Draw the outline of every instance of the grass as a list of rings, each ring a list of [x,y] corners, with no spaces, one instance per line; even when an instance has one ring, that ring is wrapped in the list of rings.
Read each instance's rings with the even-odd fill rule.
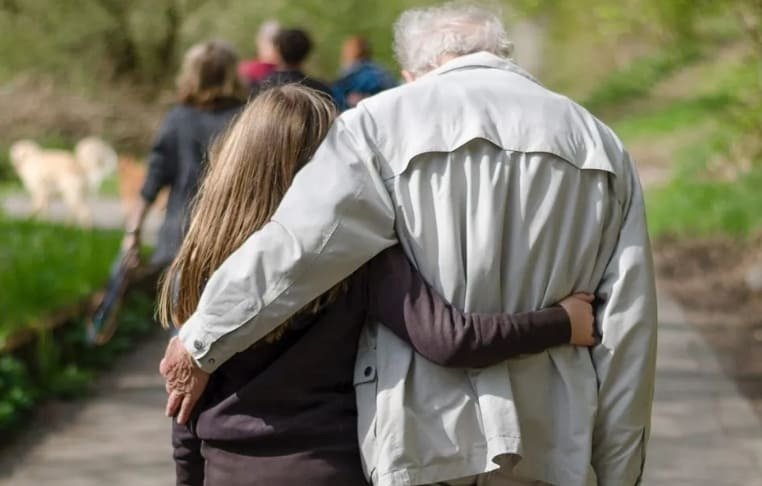
[[[755,168],[731,181],[711,179],[706,169],[711,161],[729,158],[729,148],[762,127],[762,109],[745,100],[757,88],[757,65],[744,58],[727,58],[707,52],[705,56],[657,56],[643,59],[614,74],[590,95],[587,103],[600,110],[618,115],[611,125],[628,146],[646,148],[643,153],[661,153],[657,161],[670,160],[673,175],[667,184],[645,189],[650,234],[657,238],[667,235],[685,237],[725,234],[744,237],[762,226],[762,161],[757,161]],[[662,99],[652,91],[658,83],[667,82],[682,67],[691,68],[691,83],[678,90],[672,98]]]
[[[719,93],[685,100],[672,100],[656,109],[634,114],[618,120],[612,124],[617,134],[627,141],[631,141],[643,138],[661,137],[688,127],[694,127],[704,121],[711,120],[722,115],[733,105],[734,99],[727,93]]]
[[[725,234],[742,237],[762,226],[762,168],[757,168],[731,182],[727,182],[686,178],[676,178],[666,186],[649,190],[646,197],[650,233],[655,237],[670,235],[686,237]]]
[[[669,76],[679,69],[701,58],[701,52],[697,49],[682,48],[662,51],[658,53],[648,55],[637,59],[622,69],[614,71],[598,86],[587,95],[582,104],[595,113],[602,111],[609,107],[627,102],[636,98],[647,95],[656,84]]]
[[[110,265],[117,252],[121,235],[116,231],[91,230],[27,220],[11,220],[0,216],[0,286],[3,290],[0,294],[0,342],[18,329],[33,326],[35,322],[57,309],[72,305],[88,295],[105,282]]]

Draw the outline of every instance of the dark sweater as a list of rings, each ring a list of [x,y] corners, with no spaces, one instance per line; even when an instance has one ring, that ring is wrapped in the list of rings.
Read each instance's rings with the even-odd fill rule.
[[[278,86],[295,83],[300,84],[315,90],[322,92],[333,99],[331,89],[324,83],[308,76],[299,70],[293,69],[279,69],[274,71],[267,76],[260,82],[254,85],[254,93],[269,87]]]
[[[215,486],[366,485],[361,467],[356,426],[357,413],[353,385],[353,375],[357,341],[362,326],[367,319],[380,321],[424,356],[440,364],[469,367],[490,365],[522,353],[536,352],[570,342],[570,324],[566,313],[560,306],[518,315],[492,314],[463,314],[434,292],[413,268],[399,246],[384,251],[350,277],[348,291],[316,315],[304,313],[292,320],[282,339],[272,343],[258,343],[233,357],[213,374],[208,387],[198,406],[190,428],[174,424],[173,433],[178,484]]]
[[[219,102],[217,106],[206,109],[184,104],[175,105],[166,115],[147,160],[147,174],[141,190],[141,196],[147,203],[152,203],[161,189],[168,186],[170,190],[164,221],[159,232],[158,239],[151,261],[162,266],[173,259],[180,246],[186,229],[190,202],[196,194],[209,146],[214,137],[222,131],[242,106],[241,102],[232,99]]]

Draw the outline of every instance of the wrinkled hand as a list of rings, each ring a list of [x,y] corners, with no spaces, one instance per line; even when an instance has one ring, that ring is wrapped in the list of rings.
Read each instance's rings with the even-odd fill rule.
[[[209,380],[209,374],[200,369],[195,363],[181,342],[177,337],[172,337],[169,342],[164,357],[160,362],[159,371],[166,381],[166,388],[168,395],[168,399],[165,412],[168,417],[176,416],[178,424],[185,424],[189,420],[192,409],[202,394]]]
[[[594,300],[594,295],[587,293],[578,293],[568,297],[559,303],[566,311],[569,317],[571,328],[571,335],[570,344],[581,346],[592,346],[596,344],[593,310],[592,303]]]

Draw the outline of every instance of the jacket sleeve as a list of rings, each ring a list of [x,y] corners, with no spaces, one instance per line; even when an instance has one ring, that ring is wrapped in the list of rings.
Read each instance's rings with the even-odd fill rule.
[[[418,353],[436,364],[454,367],[482,367],[492,365],[519,354],[541,352],[551,347],[570,343],[570,323],[566,311],[559,306],[538,311],[518,314],[492,314],[464,313],[447,302],[429,286],[411,264],[400,247],[395,246],[379,254],[368,265],[368,317],[381,323],[392,330],[397,336],[411,344]]]
[[[173,109],[167,115],[163,121],[147,159],[147,167],[146,176],[140,192],[142,198],[148,203],[152,203],[161,189],[171,183],[176,169],[176,128],[177,118]]]
[[[643,196],[634,166],[627,155],[626,172],[623,177],[626,194],[621,203],[623,218],[618,240],[596,293],[601,302],[597,309],[596,322],[600,324],[601,342],[591,351],[598,382],[598,409],[594,429],[592,463],[601,486],[631,486],[638,483],[644,466],[646,446],[650,431],[650,419],[654,388],[657,329],[655,284],[652,259],[646,225]]]
[[[187,425],[180,425],[173,418],[172,427],[172,434],[173,456],[175,462],[176,474],[176,486],[203,486],[205,474],[204,470],[205,464],[203,456],[201,454],[201,440],[196,437]]]
[[[311,161],[298,173],[270,222],[254,234],[220,266],[207,283],[196,311],[180,329],[179,337],[200,367],[209,373],[234,354],[249,347],[317,296],[349,275],[383,249],[395,243],[393,204],[375,165],[375,152],[359,133],[351,133],[341,117],[335,124]]]

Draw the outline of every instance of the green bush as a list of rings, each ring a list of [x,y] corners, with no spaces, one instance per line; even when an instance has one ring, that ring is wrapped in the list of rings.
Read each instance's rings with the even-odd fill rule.
[[[21,361],[11,356],[0,355],[0,431],[6,430],[13,425],[19,416],[29,411],[33,406],[39,395],[33,384],[28,371]]]
[[[107,277],[110,265],[117,252],[121,236],[120,232],[78,228],[28,220],[12,220],[0,216],[0,286],[3,290],[0,295],[0,345],[13,331],[33,325],[52,311],[76,304],[103,284]]]
[[[15,172],[11,164],[10,159],[8,148],[0,145],[0,182],[14,180],[16,176]]]
[[[38,334],[34,346],[29,349],[22,349],[16,355],[0,354],[0,434],[6,434],[20,429],[28,415],[40,401],[48,398],[72,399],[86,394],[97,375],[114,363],[120,354],[133,348],[138,338],[157,328],[152,319],[153,297],[137,291],[128,293],[122,312],[118,317],[119,326],[113,338],[103,346],[92,346],[86,340],[85,316],[76,317],[54,332],[45,331]]]

